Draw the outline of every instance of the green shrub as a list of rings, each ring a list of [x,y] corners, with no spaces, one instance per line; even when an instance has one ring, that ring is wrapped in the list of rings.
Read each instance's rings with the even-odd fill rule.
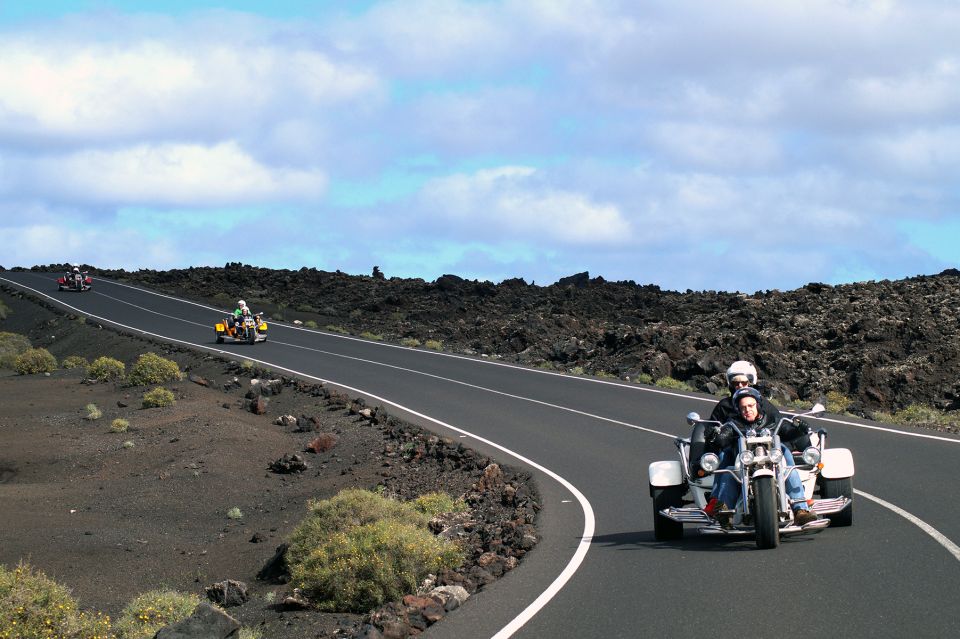
[[[826,409],[830,412],[840,414],[846,412],[847,408],[852,404],[852,400],[841,393],[832,389],[826,393]]]
[[[317,329],[318,325],[316,321],[312,320],[306,320],[308,321],[304,322],[304,326],[311,329]]]
[[[244,359],[241,364],[241,370],[248,372],[252,371],[255,367],[255,363],[253,361]]]
[[[327,331],[340,334],[346,334],[349,332],[344,328],[337,325],[326,325],[325,328]]]
[[[193,613],[200,601],[196,595],[172,591],[154,590],[139,595],[124,608],[115,626],[124,639],[150,639],[163,627],[180,621],[188,617]]]
[[[135,443],[131,440],[126,440],[121,444],[124,449],[131,449],[135,447]]]
[[[0,638],[37,639],[54,637],[65,639],[91,639],[112,637],[110,619],[97,613],[93,614],[78,611],[78,605],[68,589],[47,578],[42,572],[36,571],[28,564],[21,562],[13,571],[9,570],[4,566],[0,566]]]
[[[393,519],[419,526],[425,526],[429,519],[422,513],[398,501],[386,498],[376,493],[360,489],[344,489],[330,499],[308,502],[307,506],[309,513],[293,532],[287,556],[288,561],[298,562],[304,559],[318,540],[334,532],[384,519]]]
[[[615,379],[616,375],[606,371],[602,370],[594,371],[594,376],[596,377],[608,379]]]
[[[140,355],[133,367],[128,377],[128,382],[133,385],[149,385],[160,384],[170,381],[178,381],[182,380],[182,374],[177,363],[171,360],[163,358],[152,352]]]
[[[262,629],[258,628],[242,627],[239,631],[238,639],[263,639]]]
[[[31,344],[29,340],[26,336],[9,332],[0,332],[0,368],[11,369],[15,369],[15,361],[18,356],[31,348]]]
[[[442,513],[459,512],[465,512],[467,509],[467,503],[461,498],[455,498],[443,492],[434,492],[418,496],[409,503],[419,512],[423,513],[431,518]]]
[[[122,433],[126,432],[129,428],[129,421],[125,419],[121,418],[115,418],[111,423],[110,431],[117,433]]]
[[[96,420],[102,418],[102,411],[94,403],[86,404],[85,410],[86,408],[87,414],[86,419],[91,420]]]
[[[448,540],[435,536],[425,528],[392,519],[384,519],[336,532],[325,538],[321,538],[302,561],[291,565],[292,582],[314,601],[321,610],[363,613],[377,606],[415,592],[422,580],[429,574],[459,566],[464,561],[460,548]]]
[[[142,398],[142,408],[148,408],[170,406],[175,403],[175,398],[173,393],[169,390],[162,387],[158,387],[145,393]]]
[[[458,566],[463,560],[460,548],[454,543],[431,534],[425,526],[431,516],[426,513],[438,508],[458,507],[458,502],[447,496],[426,495],[419,503],[402,503],[365,490],[347,489],[328,500],[312,501],[308,504],[309,514],[294,530],[286,557],[295,583],[324,610],[361,612],[414,591],[427,574]]]
[[[676,390],[689,391],[695,390],[687,383],[668,376],[657,379],[654,383],[658,387]]]
[[[23,375],[53,372],[57,367],[57,359],[44,348],[32,348],[25,351],[16,357],[14,364],[14,368],[18,374]]]
[[[654,381],[653,377],[649,374],[645,373],[638,373],[634,380],[637,383],[642,384],[653,385]]]
[[[418,339],[414,338],[404,338],[399,342],[402,346],[414,348],[418,347],[422,344]]]
[[[441,341],[435,340],[427,340],[424,345],[428,349],[437,351],[441,351],[443,347]]]
[[[101,356],[92,362],[87,368],[87,376],[98,381],[106,381],[118,379],[122,379],[125,374],[125,365],[118,360],[105,356]]]
[[[362,338],[370,340],[379,341],[383,341],[383,336],[380,334],[376,334],[369,331],[365,331],[360,334]]]
[[[229,519],[238,520],[243,519],[243,514],[240,508],[236,507],[233,507],[228,510],[226,514]]]
[[[71,355],[62,360],[61,365],[62,369],[87,368],[89,364],[88,360],[84,357],[75,355]]]
[[[584,368],[581,366],[575,366],[569,370],[569,373],[573,375],[583,375],[584,373]]]
[[[319,313],[319,309],[308,304],[301,304],[295,307],[298,312],[309,313]]]

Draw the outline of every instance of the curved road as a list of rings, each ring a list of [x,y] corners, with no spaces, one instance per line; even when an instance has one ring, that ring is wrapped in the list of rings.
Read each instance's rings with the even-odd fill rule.
[[[731,541],[701,537],[689,526],[681,542],[655,542],[646,473],[649,462],[675,457],[671,436],[690,434],[683,418],[690,410],[707,415],[715,398],[611,381],[560,375],[477,359],[406,348],[272,323],[269,341],[253,346],[214,343],[212,326],[225,311],[97,278],[91,291],[81,294],[57,291],[55,274],[2,272],[0,282],[36,293],[89,318],[198,348],[260,361],[272,367],[330,383],[389,406],[391,411],[534,473],[545,504],[537,525],[542,540],[520,568],[508,574],[447,619],[428,630],[427,637],[638,637],[741,636],[746,632],[764,634],[817,632],[855,637],[960,637],[960,510],[956,496],[960,438],[843,418],[813,420],[830,431],[829,445],[851,448],[857,465],[854,525],[809,536],[785,538],[778,550],[756,551],[752,538]]]

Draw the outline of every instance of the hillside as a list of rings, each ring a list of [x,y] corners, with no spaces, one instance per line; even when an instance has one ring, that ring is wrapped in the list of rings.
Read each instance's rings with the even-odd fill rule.
[[[917,403],[952,411],[960,407],[960,272],[953,270],[896,281],[867,282],[836,286],[814,283],[792,291],[767,291],[749,295],[711,291],[679,293],[632,282],[610,282],[581,273],[543,287],[516,279],[494,284],[446,275],[431,283],[418,279],[385,278],[377,269],[371,277],[304,268],[297,271],[265,269],[231,262],[222,268],[204,267],[166,271],[91,270],[95,273],[229,308],[241,297],[276,319],[314,321],[319,327],[334,326],[358,335],[366,330],[394,342],[405,338],[442,341],[445,349],[548,368],[637,379],[675,378],[708,393],[723,385],[722,372],[731,361],[743,358],[756,362],[766,391],[776,402],[814,401],[833,390],[852,400],[848,411],[870,417],[876,411],[892,412]],[[60,264],[36,269],[60,270]]]

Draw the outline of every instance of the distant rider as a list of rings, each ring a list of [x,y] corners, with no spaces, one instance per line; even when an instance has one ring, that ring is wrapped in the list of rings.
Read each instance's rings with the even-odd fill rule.
[[[241,299],[237,304],[238,306],[233,313],[230,319],[230,326],[236,328],[242,321],[243,314],[249,314],[249,310],[245,301]]]

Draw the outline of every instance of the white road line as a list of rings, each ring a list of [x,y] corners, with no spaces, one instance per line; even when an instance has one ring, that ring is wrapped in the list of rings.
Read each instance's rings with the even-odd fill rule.
[[[871,494],[855,489],[855,493],[884,507],[889,509],[908,520],[929,535],[955,557],[960,562],[960,547],[927,523],[895,505]]]

